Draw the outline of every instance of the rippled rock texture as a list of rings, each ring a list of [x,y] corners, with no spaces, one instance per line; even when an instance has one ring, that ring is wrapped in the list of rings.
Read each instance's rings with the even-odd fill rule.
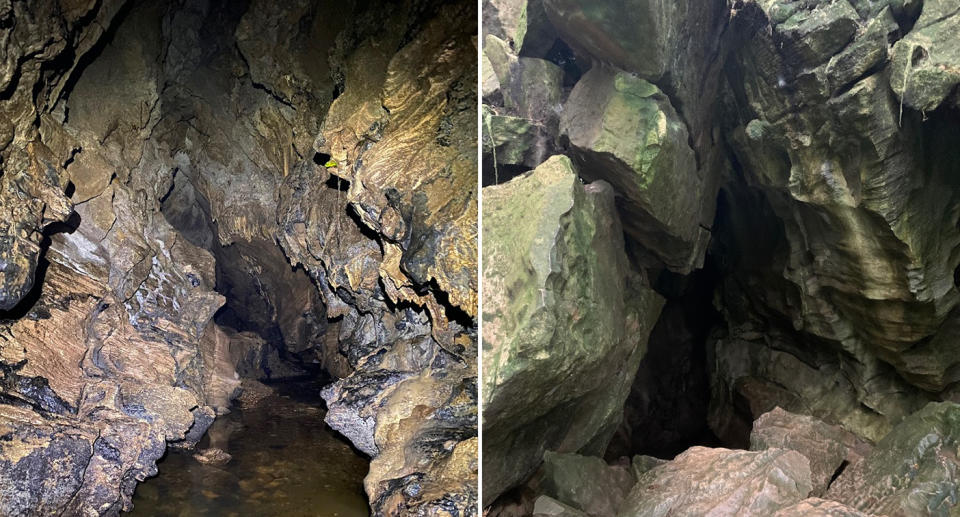
[[[615,432],[594,442],[545,438],[592,432],[591,426],[573,423],[587,411],[565,406],[567,418],[544,429],[541,422],[526,424],[499,411],[485,412],[484,429],[518,422],[510,435],[528,457],[500,482],[484,479],[486,504],[511,488],[536,491],[537,478],[529,476],[547,449],[606,457],[609,462],[636,452],[671,457],[693,444],[751,447],[751,427],[760,426],[756,447],[810,448],[795,431],[780,431],[775,417],[758,418],[773,409],[822,421],[791,420],[829,454],[811,459],[813,495],[830,499],[832,477],[862,456],[861,445],[877,444],[932,401],[956,400],[960,264],[960,162],[957,33],[960,28],[960,4],[954,1],[754,0],[666,1],[485,0],[482,85],[484,195],[520,189],[563,155],[586,191],[599,184],[613,190],[617,218],[622,226],[627,272],[665,300],[652,317],[652,331],[627,345],[642,358]],[[534,361],[557,365],[577,357],[563,347],[577,341],[560,321],[530,331],[483,336],[484,353],[500,359],[484,370],[484,386],[502,384],[501,373]],[[634,372],[633,363],[597,372],[587,360],[571,369],[572,386],[530,374],[524,391],[549,393],[525,413],[542,412],[594,382],[617,392],[622,371]],[[801,501],[812,494],[802,490],[774,504],[756,506],[758,515],[874,511],[870,504],[850,499]],[[516,274],[492,269],[485,247],[483,280],[485,300],[536,298],[538,287],[515,281]],[[512,270],[533,275],[551,235],[532,244],[513,238],[520,260]],[[484,237],[512,231],[524,218],[485,217]],[[521,308],[489,315],[494,327],[535,313]],[[568,283],[595,281],[596,273],[585,269],[555,274]],[[521,212],[548,189],[518,195],[509,209]],[[882,512],[919,516],[919,507],[889,504]],[[700,503],[690,498],[674,510],[698,515]],[[943,497],[936,511],[956,513],[956,498]],[[615,306],[624,289],[615,289],[602,301]],[[555,250],[550,260],[578,257],[570,250]],[[650,487],[645,501],[667,496]],[[595,227],[610,226],[603,217],[592,216]],[[943,458],[948,470],[959,466],[955,458]],[[563,344],[543,348],[549,335]],[[595,307],[587,295],[578,310]]]
[[[468,2],[390,2],[349,6],[327,1],[251,2],[0,2],[0,329],[0,515],[111,515],[128,508],[136,482],[156,472],[155,462],[168,446],[191,447],[239,392],[241,377],[270,380],[325,373],[341,379],[327,389],[328,421],[373,459],[365,487],[376,514],[472,514],[477,496],[476,247],[475,6]]]

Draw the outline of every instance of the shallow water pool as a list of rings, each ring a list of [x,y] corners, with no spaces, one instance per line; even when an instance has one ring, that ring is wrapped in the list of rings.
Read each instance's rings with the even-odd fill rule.
[[[286,386],[277,393],[265,398],[252,408],[234,410],[229,414],[218,417],[195,451],[170,450],[159,464],[159,475],[138,485],[133,500],[135,509],[128,515],[143,516],[278,516],[365,517],[370,514],[361,481],[368,471],[368,462],[323,422],[324,412],[318,399],[305,401],[303,397],[290,394],[298,392],[298,387]],[[221,448],[233,457],[230,461],[220,466],[201,463],[194,458],[194,453],[209,447]],[[299,393],[316,392],[311,385],[305,390],[299,387]]]

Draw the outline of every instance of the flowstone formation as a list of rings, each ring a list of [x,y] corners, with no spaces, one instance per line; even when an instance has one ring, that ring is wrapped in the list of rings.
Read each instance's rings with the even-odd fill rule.
[[[958,55],[954,34],[960,30],[960,3],[954,1],[750,0],[589,2],[576,0],[485,0],[484,5],[482,138],[484,193],[499,201],[485,206],[484,249],[484,402],[497,411],[485,411],[485,501],[492,515],[521,511],[554,515],[602,514],[547,490],[544,450],[603,457],[614,467],[651,453],[675,461],[637,473],[638,485],[618,510],[622,515],[699,514],[709,507],[724,515],[831,514],[947,515],[960,511],[953,489],[959,464],[946,437],[916,447],[914,456],[934,447],[942,471],[903,474],[888,456],[910,448],[914,435],[891,439],[906,422],[932,436],[949,435],[949,418],[914,417],[929,404],[956,401],[958,337],[960,333],[960,195]],[[534,199],[551,191],[547,182],[531,190],[530,184],[563,159],[578,189],[612,189],[616,213],[576,216],[583,228],[622,228],[622,235],[560,248],[563,223],[536,239],[504,238],[505,254],[497,239],[537,220]],[[649,308],[651,330],[632,334],[616,367],[605,368],[578,356],[576,344],[602,326],[577,325],[583,315],[616,313],[626,307],[638,284],[663,301]],[[612,245],[622,261],[625,281],[596,302],[587,289],[569,300],[574,316],[541,320],[564,294],[553,285],[601,285],[614,268],[591,269],[583,259]],[[616,416],[577,423],[602,404],[581,408],[570,404],[585,388],[604,393]],[[520,420],[497,404],[542,392]],[[747,448],[792,450],[800,455],[741,455]],[[726,480],[754,488],[732,500],[725,490]],[[517,465],[498,464],[497,447],[513,448]],[[783,473],[797,491],[787,493],[764,469]],[[731,454],[687,448],[695,445],[730,447]],[[710,487],[712,495],[688,494],[693,486]],[[553,412],[566,417],[552,422],[533,418]],[[905,482],[922,480],[924,487],[903,492]],[[875,482],[885,487],[880,495],[862,488]],[[784,428],[785,414],[803,416]],[[633,381],[628,393],[623,393],[624,374]],[[495,431],[513,425],[507,437]],[[557,267],[570,261],[584,267]]]
[[[376,515],[473,515],[477,499],[476,234],[475,25],[476,7],[468,2],[388,2],[346,6],[328,1],[154,2],[0,2],[0,215],[0,457],[0,515],[115,515],[128,508],[137,483],[157,472],[156,462],[168,447],[192,447],[238,394],[255,396],[262,381],[320,375],[336,380],[325,391],[329,423],[372,459],[365,490]]]

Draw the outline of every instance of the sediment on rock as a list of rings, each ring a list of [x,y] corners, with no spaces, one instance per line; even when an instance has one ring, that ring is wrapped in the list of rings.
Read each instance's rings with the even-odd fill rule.
[[[0,498],[0,515],[114,515],[128,508],[136,483],[153,474],[166,447],[191,447],[249,382],[321,376],[332,382],[325,392],[329,422],[372,459],[366,487],[373,512],[386,515],[475,512],[477,459],[476,276],[476,140],[472,100],[476,94],[474,5],[467,2],[399,1],[346,6],[327,1],[129,2],[0,2],[0,216]]]

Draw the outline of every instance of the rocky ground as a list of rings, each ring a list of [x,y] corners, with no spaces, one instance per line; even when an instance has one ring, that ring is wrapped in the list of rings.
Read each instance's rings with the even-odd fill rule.
[[[279,379],[325,372],[339,379],[326,389],[328,422],[372,458],[365,490],[377,515],[472,513],[477,495],[476,240],[475,7],[471,2],[389,1],[346,6],[328,1],[0,1],[0,515],[114,515],[129,508],[136,483],[153,474],[166,447],[191,447],[238,393],[241,378]]]
[[[955,432],[960,282],[959,48],[954,36],[960,28],[960,3],[952,0],[880,1],[735,0],[679,1],[484,0],[483,20],[484,325],[483,329],[484,501],[488,514],[605,515],[950,515],[958,513]],[[638,452],[669,460],[625,459]]]

